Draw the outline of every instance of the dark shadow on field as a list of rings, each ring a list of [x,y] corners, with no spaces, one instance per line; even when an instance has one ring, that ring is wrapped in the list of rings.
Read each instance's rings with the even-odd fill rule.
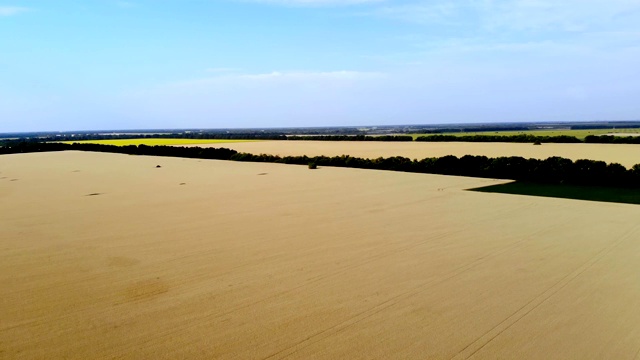
[[[568,185],[545,184],[522,182],[515,182],[471,189],[467,190],[469,191],[534,196],[561,198],[569,199],[632,204],[640,204],[640,189],[636,188],[621,188],[590,186]]]

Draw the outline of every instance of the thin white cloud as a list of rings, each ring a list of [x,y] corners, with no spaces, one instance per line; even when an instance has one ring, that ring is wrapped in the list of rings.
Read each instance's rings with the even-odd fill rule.
[[[476,30],[501,31],[531,31],[535,32],[548,31],[578,32],[589,31],[605,26],[622,26],[619,19],[624,19],[632,24],[640,15],[640,2],[629,0],[565,0],[561,1],[541,0],[505,0],[501,1],[487,0],[461,0],[457,1],[445,0],[418,0],[411,2],[397,5],[390,3],[373,9],[364,14],[370,16],[420,24],[451,24],[474,28]]]
[[[359,5],[383,2],[384,0],[241,0],[241,1],[257,3],[270,4],[276,5],[291,6],[316,7],[323,6],[344,6]]]
[[[494,41],[486,41],[483,39],[477,39],[471,38],[462,40],[458,39],[431,45],[426,53],[431,54],[436,53],[460,56],[470,56],[470,54],[490,53],[495,54],[539,54],[544,53],[551,54],[556,53],[573,54],[586,53],[590,47],[583,42],[575,42],[569,43],[549,40],[537,41],[504,42]]]
[[[414,66],[441,61],[463,61],[468,58],[489,63],[531,63],[534,57],[541,63],[551,60],[555,61],[599,58],[620,56],[624,58],[626,53],[634,53],[640,39],[640,2],[628,0],[612,0],[605,2],[598,0],[568,0],[560,1],[538,0],[461,0],[457,1],[439,0],[412,0],[408,4],[376,6],[364,15],[377,18],[412,23],[419,29],[423,27],[429,31],[413,31],[403,38],[398,38],[396,43],[404,45],[404,49],[391,53],[380,54],[383,61]]]
[[[29,11],[30,11],[30,9],[25,7],[7,6],[0,6],[0,16],[12,16]]]
[[[172,85],[180,87],[205,86],[209,84],[232,83],[230,84],[254,83],[271,84],[286,83],[300,83],[309,84],[333,82],[351,82],[372,79],[384,78],[386,74],[375,72],[347,71],[346,70],[338,71],[315,72],[307,71],[276,71],[265,73],[234,73],[222,68],[220,69],[211,69],[213,73],[219,73],[211,77],[181,82]]]
[[[347,71],[312,72],[282,72],[274,71],[276,72],[257,74],[249,74],[239,75],[238,77],[242,79],[257,80],[318,80],[323,79],[346,80],[369,79],[384,76],[380,73],[369,72]]]
[[[362,14],[380,18],[385,18],[407,22],[420,24],[445,23],[449,23],[456,18],[455,16],[459,10],[459,5],[452,2],[442,1],[443,2],[417,3],[398,5],[390,5],[377,8]]]
[[[575,32],[586,31],[610,22],[616,13],[628,11],[630,5],[625,1],[612,1],[608,2],[583,0],[579,1],[568,0],[564,1],[520,0],[504,2],[497,5],[485,6],[479,9],[482,23],[485,28],[499,30],[504,29],[526,31],[552,31]]]

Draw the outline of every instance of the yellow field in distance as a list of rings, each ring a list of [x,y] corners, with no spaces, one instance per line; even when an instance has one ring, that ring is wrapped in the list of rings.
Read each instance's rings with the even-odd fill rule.
[[[227,139],[190,139],[168,138],[140,138],[138,139],[118,139],[96,140],[66,141],[62,142],[67,144],[78,143],[100,144],[105,145],[127,146],[130,145],[146,145],[148,146],[165,145],[169,146],[184,145],[211,144],[226,143],[249,142],[261,141],[263,140],[249,140]]]

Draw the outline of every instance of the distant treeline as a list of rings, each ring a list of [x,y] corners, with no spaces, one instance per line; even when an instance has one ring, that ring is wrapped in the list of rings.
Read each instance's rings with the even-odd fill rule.
[[[439,135],[428,135],[416,137],[415,141],[422,142],[499,142],[522,143],[605,143],[632,144],[640,144],[640,136],[618,136],[604,135],[600,136],[590,135],[585,138],[584,141],[574,136],[565,135],[551,136],[539,136],[528,134],[506,135]],[[414,140],[412,136],[406,135],[386,135],[376,136],[354,135],[325,135],[293,136],[289,135],[285,139],[290,140],[325,141],[372,141],[395,142],[409,142]]]
[[[608,144],[610,143],[623,144],[640,144],[640,136],[619,136],[603,135],[599,136],[593,135],[589,135],[585,137],[584,141],[572,136],[565,135],[553,136],[538,136],[527,134],[520,134],[516,135],[505,136],[495,135],[462,135],[458,136],[450,135],[434,135],[417,137],[414,141],[427,142],[500,142],[523,143],[596,143]]]
[[[115,153],[138,155],[177,157],[210,159],[229,160],[237,151],[225,148],[213,148],[166,146],[160,146],[134,145],[122,146],[86,143],[75,143],[71,144],[59,143],[45,143],[16,141],[0,147],[0,154],[58,151],[72,150]]]
[[[409,142],[414,140],[412,136],[408,135],[308,135],[303,136],[293,135],[286,135],[282,133],[216,133],[194,132],[192,133],[152,134],[93,134],[55,135],[37,137],[23,138],[16,140],[0,140],[0,147],[3,142],[22,141],[32,142],[100,140],[162,138],[189,139],[209,139],[254,140],[285,140],[328,141],[369,141],[392,142]],[[417,137],[415,141],[424,142],[499,142],[522,143],[603,143],[630,144],[640,144],[640,136],[616,136],[604,135],[600,136],[590,135],[583,140],[568,135],[550,136],[538,136],[530,134],[521,134],[504,136],[498,135],[457,135],[439,134],[435,135],[426,135]]]
[[[528,134],[506,135],[428,135],[416,137],[415,141],[422,142],[498,142],[521,143],[599,143],[607,144],[609,143],[626,144],[640,144],[640,136],[619,136],[603,135],[599,136],[591,135],[587,136],[584,141],[574,136],[565,135],[551,136],[539,136]],[[397,142],[409,142],[414,140],[411,135],[386,135],[376,136],[354,135],[323,135],[301,136],[293,136],[289,135],[286,140],[330,141],[374,141]]]
[[[511,131],[528,131],[533,130],[529,127],[525,126],[481,126],[477,127],[466,127],[446,128],[446,127],[435,129],[424,129],[412,130],[411,132],[415,134],[435,134],[450,133],[481,132],[488,132]]]
[[[498,135],[462,135],[458,136],[450,135],[441,135],[421,136],[416,138],[415,141],[428,142],[453,142],[457,141],[462,142],[501,142],[524,143],[579,143],[583,141],[575,137],[563,135],[557,136],[538,136],[527,134],[519,134],[517,135],[504,136]]]
[[[515,180],[551,184],[590,185],[616,187],[640,187],[640,164],[628,169],[617,163],[608,164],[602,161],[586,160],[575,161],[559,157],[551,157],[545,160],[527,159],[520,157],[507,157],[489,158],[485,156],[477,156],[467,155],[460,158],[451,155],[437,158],[427,158],[420,160],[398,157],[366,159],[345,155],[332,157],[320,156],[313,157],[301,156],[293,156],[255,155],[224,148],[213,148],[133,145],[123,146],[88,144],[37,143],[33,142],[16,142],[0,148],[0,154],[52,151],[74,150],[121,153],[125,154],[212,159],[255,162],[260,162],[341,167],[464,176]]]
[[[601,136],[587,135],[584,140],[585,143],[602,143],[623,144],[640,144],[640,136]]]
[[[287,136],[281,133],[254,133],[250,134],[244,133],[229,133],[231,134],[222,133],[188,132],[189,133],[151,134],[84,134],[62,135],[40,137],[33,139],[39,141],[72,141],[95,140],[137,139],[160,138],[198,139],[205,139],[244,140],[287,140]]]
[[[287,139],[290,140],[298,140],[321,141],[378,141],[399,142],[406,141],[408,142],[413,141],[413,137],[408,135],[384,135],[376,136],[354,135],[311,135],[307,136],[288,136]]]
[[[615,126],[617,126],[621,129],[635,129],[640,128],[640,125],[633,125],[627,124],[619,125],[621,124],[615,125],[610,124],[596,125],[592,125],[586,124],[588,125],[574,125],[570,126],[570,129],[575,130],[583,130],[604,129],[612,129],[612,125],[615,129]]]
[[[290,156],[258,155],[239,153],[232,156],[230,160],[241,161],[298,164],[302,165],[313,163],[319,166],[327,166],[384,170],[462,176],[506,179],[551,184],[562,184],[585,185],[620,187],[640,187],[640,163],[629,170],[617,163],[608,164],[602,161],[586,160],[579,160],[575,161],[559,157],[551,157],[545,160],[527,159],[520,157],[507,157],[489,158],[485,156],[466,155],[460,158],[452,155],[436,158],[427,158],[420,160],[414,160],[404,157],[396,157],[369,159],[353,157],[346,155],[333,157],[319,156],[315,157],[299,156]]]

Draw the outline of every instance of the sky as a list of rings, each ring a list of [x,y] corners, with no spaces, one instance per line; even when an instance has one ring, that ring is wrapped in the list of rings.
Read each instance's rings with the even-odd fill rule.
[[[0,132],[127,129],[343,126],[508,122],[640,120],[640,0],[185,0],[0,0]]]

